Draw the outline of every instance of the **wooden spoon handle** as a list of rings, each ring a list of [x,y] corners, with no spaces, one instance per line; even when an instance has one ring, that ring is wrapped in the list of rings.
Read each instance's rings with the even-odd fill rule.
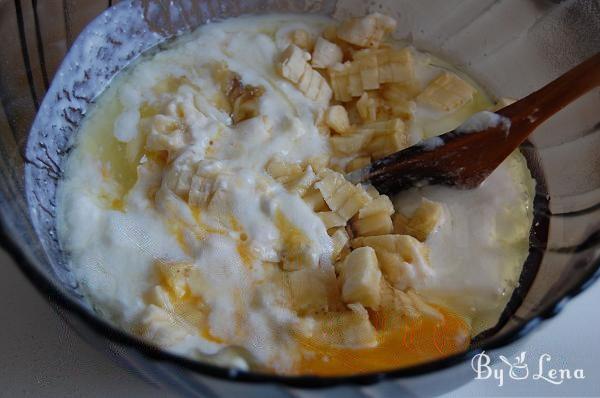
[[[600,52],[593,56],[542,88],[517,102],[495,112],[510,119],[511,123],[510,139],[522,143],[536,127],[567,105],[595,87],[600,86]]]
[[[468,189],[476,187],[530,135],[538,125],[579,97],[594,88],[600,86],[600,52],[542,88],[521,100],[498,111],[498,115],[510,120],[510,128],[505,122],[474,132],[464,132],[461,128],[437,137],[432,145],[431,139],[381,159],[362,169],[349,173],[346,177],[353,182],[363,182],[370,181],[380,192],[393,193],[424,181],[433,184],[446,184]]]

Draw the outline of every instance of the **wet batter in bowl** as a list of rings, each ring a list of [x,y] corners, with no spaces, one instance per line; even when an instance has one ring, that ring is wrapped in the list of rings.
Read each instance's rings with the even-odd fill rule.
[[[375,14],[338,23],[325,18],[289,15],[245,17],[209,24],[122,73],[99,100],[81,128],[59,192],[59,234],[81,286],[96,310],[123,328],[159,346],[179,354],[227,366],[287,374],[341,375],[389,369],[440,358],[465,349],[474,335],[496,323],[518,281],[527,252],[532,215],[533,181],[522,156],[514,152],[478,189],[466,191],[437,186],[413,189],[393,197],[381,195],[371,186],[350,184],[343,174],[413,144],[452,129],[476,112],[494,107],[484,92],[471,80],[438,59],[388,37],[397,23],[389,17]]]

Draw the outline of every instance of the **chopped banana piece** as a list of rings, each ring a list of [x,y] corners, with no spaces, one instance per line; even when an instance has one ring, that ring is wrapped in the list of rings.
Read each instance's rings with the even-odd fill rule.
[[[320,174],[321,180],[315,184],[315,188],[316,188],[321,192],[323,197],[326,201],[333,196],[336,190],[345,182],[347,182],[343,176],[339,173],[333,171],[329,169],[323,169]]]
[[[444,220],[444,213],[443,206],[439,203],[423,198],[421,203],[410,218],[408,218],[399,213],[394,216],[394,233],[411,235],[412,236],[423,242],[428,238],[429,234],[433,232]]]
[[[363,185],[363,186],[365,190],[369,195],[372,199],[377,199],[380,195],[378,191],[373,185],[367,184],[365,185]]]
[[[361,126],[357,128],[356,132],[357,136],[359,134],[366,135],[370,137],[378,137],[383,136],[392,135],[397,132],[405,133],[406,129],[405,123],[399,118],[389,120],[370,122],[371,123],[366,123]]]
[[[331,235],[331,239],[333,244],[332,259],[334,261],[338,259],[343,249],[348,245],[349,240],[349,236],[344,226],[339,228],[335,228],[333,233]]]
[[[268,174],[276,180],[282,183],[286,183],[298,178],[302,175],[303,171],[301,165],[297,163],[289,163],[285,161],[278,157],[274,157],[274,158],[270,160],[265,169]]]
[[[301,313],[311,312],[328,311],[329,284],[325,274],[319,270],[309,269],[302,269],[297,271],[284,273],[289,285],[289,298],[291,302],[291,307],[295,310]],[[334,283],[336,281],[332,280],[330,282]]]
[[[391,216],[383,212],[381,212],[355,220],[351,225],[356,236],[370,236],[390,234],[393,230],[393,226]]]
[[[313,47],[314,43],[310,34],[306,30],[302,29],[297,29],[292,32],[291,36],[291,40],[293,44],[306,51],[310,51]]]
[[[348,220],[354,216],[358,212],[360,208],[364,207],[371,199],[371,198],[362,187],[358,186],[353,186],[353,190],[352,194],[344,203],[341,207],[337,209],[337,213],[343,217]]]
[[[304,74],[308,65],[308,61],[310,60],[310,54],[304,51],[299,46],[291,45],[281,54],[281,61],[279,65],[279,73],[285,78],[289,80],[293,83],[299,83],[301,78]]]
[[[200,175],[193,175],[191,181],[190,188],[188,194],[188,204],[192,206],[198,207],[202,207],[206,205],[210,202],[215,191],[215,180],[212,178],[207,178]]]
[[[285,78],[296,84],[299,90],[307,97],[318,102],[327,103],[331,100],[332,91],[324,77],[318,72],[312,68],[308,62],[311,58],[310,54],[304,51],[297,46],[292,44],[282,53],[281,60],[279,64],[279,73]]]
[[[417,232],[417,236],[414,236],[421,241],[425,241],[430,233],[437,228],[439,224],[443,221],[444,212],[441,204],[424,198],[423,199],[420,205],[410,218],[410,224],[412,229]]]
[[[372,50],[365,50],[354,53],[354,64],[357,64],[362,86],[364,90],[376,90],[380,88],[380,83],[378,59],[377,55]]]
[[[151,288],[147,296],[147,303],[152,304],[164,309],[167,311],[173,312],[173,305],[169,296],[169,294],[161,285],[157,285]]]
[[[371,49],[359,51],[354,54],[355,61],[359,66],[365,89],[380,89],[381,84],[392,83],[401,83],[411,87],[418,87],[418,83],[415,78],[414,59],[413,55],[410,49],[408,47],[401,49],[387,48],[375,50]]]
[[[168,263],[161,261],[157,261],[155,265],[159,274],[160,282],[178,299],[183,297],[187,293],[188,285],[188,278],[193,267],[193,265],[188,263]]]
[[[348,64],[347,70],[348,74],[348,89],[352,97],[358,97],[362,95],[365,89],[362,84],[362,80],[360,72],[360,65],[354,62]]]
[[[180,197],[186,200],[192,183],[192,178],[196,171],[195,163],[191,162],[175,162],[175,164],[166,171],[163,180],[166,184],[167,187]]]
[[[345,155],[353,155],[361,151],[364,146],[368,143],[371,137],[371,133],[369,132],[363,133],[365,132],[358,133],[352,134],[353,135],[341,136],[335,136],[330,138],[330,143],[334,150],[339,153]]]
[[[410,288],[405,292],[390,285],[384,280],[382,280],[381,287],[382,294],[381,307],[384,314],[385,320],[384,328],[388,329],[397,327],[398,324],[404,321],[403,317],[415,318],[426,317],[442,320],[443,316],[435,307],[425,302],[423,298],[417,293]]]
[[[471,85],[452,73],[447,72],[443,72],[429,84],[423,92],[416,97],[418,103],[429,106],[439,111],[450,112],[454,111],[472,100],[476,90]]]
[[[347,102],[352,100],[353,92],[360,92],[356,95],[358,96],[362,95],[362,85],[359,74],[351,79],[349,74],[354,73],[358,73],[357,69],[353,67],[351,62],[347,62],[343,64],[338,64],[328,69],[331,84],[335,99],[342,102]],[[361,85],[358,88],[357,85]]]
[[[264,87],[260,86],[245,85],[242,81],[241,76],[237,73],[230,70],[225,63],[219,63],[214,67],[213,76],[217,82],[219,82],[222,95],[221,100],[222,106],[232,119],[235,124],[259,115],[259,99],[264,93]],[[180,113],[185,113],[181,110]]]
[[[329,346],[360,348],[376,347],[378,343],[376,330],[370,322],[367,310],[361,305],[357,303],[347,305],[350,311],[338,312],[329,312],[322,315],[315,316],[317,327],[314,331],[312,337],[318,344]]]
[[[417,80],[407,80],[399,82],[385,84],[382,86],[381,93],[382,97],[387,101],[393,103],[412,100],[416,96],[421,92]]]
[[[310,166],[313,170],[315,173],[319,173],[322,169],[326,167],[329,162],[329,158],[327,156],[323,155],[321,156],[317,156],[309,158],[305,161],[306,165]]]
[[[297,271],[304,268],[310,268],[316,266],[314,255],[313,257],[308,243],[303,242],[293,245],[289,245],[281,252],[281,268],[285,271]]]
[[[371,199],[362,187],[358,185],[354,185],[345,179],[342,174],[326,169],[322,174],[322,180],[316,183],[315,187],[320,190],[326,203],[330,209],[346,220],[350,219],[361,208],[368,203]]]
[[[440,320],[443,319],[443,315],[436,309],[424,301],[423,298],[411,289],[409,289],[406,293],[410,299],[413,306],[420,314]]]
[[[144,310],[141,316],[139,324],[139,331],[142,337],[156,344],[161,347],[169,347],[176,344],[195,332],[189,325],[173,313],[166,310],[155,305],[151,304]]]
[[[169,151],[169,157],[172,158],[171,153],[180,151],[186,144],[184,129],[181,124],[180,121],[172,117],[159,114],[153,117],[151,128],[146,140],[146,149],[153,151]]]
[[[337,37],[347,42],[360,47],[378,47],[386,34],[393,32],[396,28],[397,23],[393,18],[379,13],[374,13],[361,18],[353,18],[345,21],[337,28]]]
[[[417,277],[427,277],[431,275],[431,270],[429,264],[429,250],[425,245],[413,237],[408,235],[389,234],[376,236],[359,237],[352,240],[352,247],[356,248],[367,246],[371,247],[375,250],[380,266],[386,277],[395,287],[402,289],[412,286]]]
[[[314,68],[328,68],[333,66],[343,61],[343,53],[340,47],[333,43],[321,37],[319,37],[316,42],[314,48],[312,55],[312,59],[311,63]]]
[[[401,50],[392,50],[387,52],[384,56],[384,59],[378,63],[389,72],[388,74],[384,73],[382,77],[380,73],[380,83],[387,83],[410,82],[415,80],[414,62],[412,53],[408,47]],[[380,59],[378,56],[378,62]]]
[[[329,210],[321,192],[318,189],[310,187],[305,193],[302,198],[309,206],[312,210],[316,212],[320,212]]]
[[[393,134],[374,138],[367,146],[366,150],[371,153],[373,159],[377,160],[408,147],[409,145],[409,138],[407,133],[399,131]]]
[[[354,248],[366,246],[370,246],[376,250],[385,251],[393,253],[397,253],[410,262],[418,257],[427,259],[428,255],[428,248],[422,243],[411,236],[405,235],[390,234],[386,235],[367,237],[360,237],[356,238],[351,242]]]
[[[351,127],[347,111],[343,106],[339,105],[335,105],[328,108],[325,114],[325,123],[338,134],[345,135],[349,134],[351,131]]]
[[[331,196],[327,197],[324,196],[326,202],[331,209],[337,212],[344,204],[344,203],[356,193],[356,188],[350,183],[344,180],[344,181],[335,191]]]
[[[387,104],[390,112],[392,116],[400,118],[405,121],[409,121],[413,119],[416,111],[416,103],[413,101],[407,101],[399,100],[392,103]]]
[[[380,301],[380,286],[381,272],[378,265],[378,261],[374,250],[369,247],[362,247],[351,252],[339,266],[342,285],[342,298],[345,303],[359,303],[365,307],[378,308]]]
[[[328,211],[324,212],[318,212],[317,214],[324,224],[327,229],[338,227],[342,227],[346,225],[346,219],[340,216],[336,213],[332,211]]]
[[[396,253],[378,250],[377,253],[381,269],[387,280],[395,287],[399,289],[405,289],[412,286],[416,276],[416,270],[414,265],[404,259]]]
[[[363,121],[368,122],[372,122],[376,121],[377,117],[377,100],[371,97],[365,92],[356,103],[356,107],[360,116]]]
[[[308,166],[301,175],[289,181],[284,184],[288,191],[295,193],[301,196],[306,192],[308,188],[316,182],[318,178],[314,172],[311,166]]]
[[[368,156],[359,156],[346,164],[345,170],[347,173],[364,167],[370,164],[372,159]]]
[[[391,201],[387,195],[379,195],[377,191],[377,196],[365,206],[359,210],[358,219],[366,218],[372,216],[376,214],[383,213],[390,216],[394,213],[394,209],[393,205]]]

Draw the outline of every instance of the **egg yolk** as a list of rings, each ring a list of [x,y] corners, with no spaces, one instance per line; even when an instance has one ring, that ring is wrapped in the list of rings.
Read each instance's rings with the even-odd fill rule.
[[[383,371],[405,367],[449,356],[466,350],[470,342],[470,330],[468,325],[457,315],[443,308],[435,307],[443,315],[442,319],[424,316],[412,319],[408,319],[391,329],[385,330],[378,330],[378,346],[371,348],[362,348],[358,349],[337,347],[317,346],[313,343],[307,344],[300,342],[301,346],[308,347],[294,373],[305,375],[330,376],[345,376],[355,374]],[[377,313],[372,313],[372,321],[377,330],[380,326]]]

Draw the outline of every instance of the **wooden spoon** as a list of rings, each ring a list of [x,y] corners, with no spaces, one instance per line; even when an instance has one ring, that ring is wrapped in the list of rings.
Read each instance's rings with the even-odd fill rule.
[[[432,184],[443,184],[465,189],[475,188],[483,182],[487,176],[534,131],[537,126],[577,98],[594,88],[600,86],[600,52],[593,56],[534,93],[496,112],[480,112],[455,130],[427,140],[381,159],[363,168],[347,174],[346,178],[354,183],[369,182],[382,193],[391,194],[415,185]]]

